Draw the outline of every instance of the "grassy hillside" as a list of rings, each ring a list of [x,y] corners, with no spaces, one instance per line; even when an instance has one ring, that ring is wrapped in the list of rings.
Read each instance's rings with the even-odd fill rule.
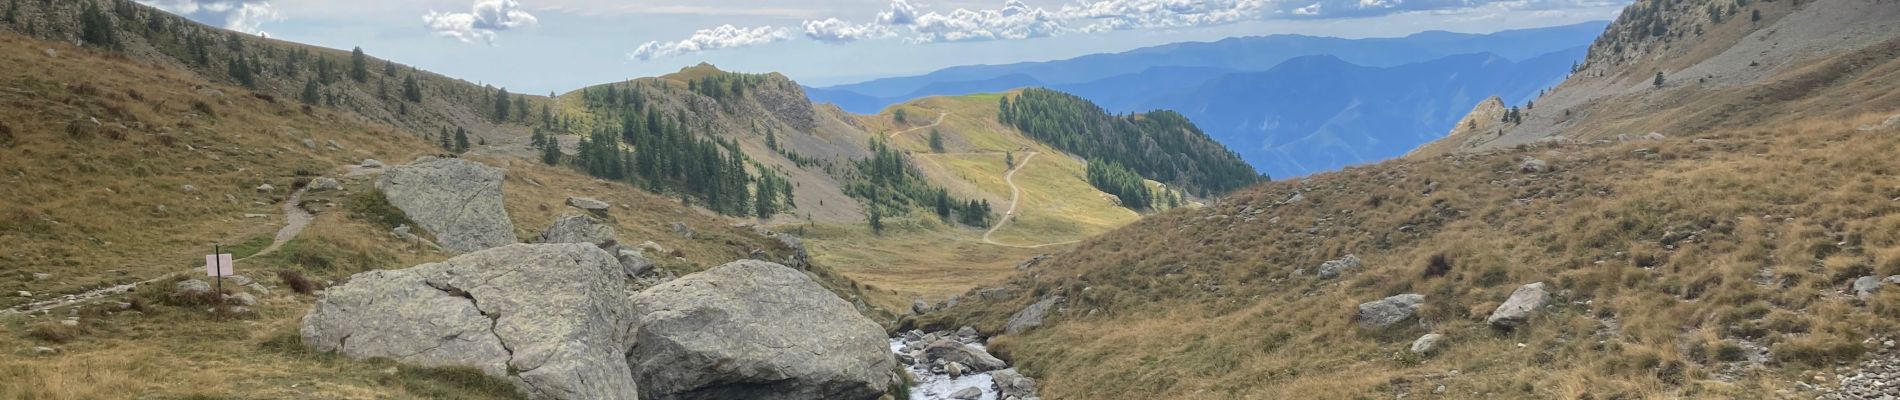
[[[1900,186],[1884,153],[1900,144],[1896,131],[1861,131],[1857,126],[1887,119],[1884,115],[1717,131],[1661,141],[1583,146],[1540,146],[1518,151],[1419,161],[1398,161],[1246,189],[1203,209],[1166,212],[1086,242],[1007,283],[1021,296],[1006,301],[974,302],[922,320],[923,325],[975,322],[985,332],[999,332],[1006,317],[1041,296],[1062,295],[1069,300],[1043,329],[997,338],[992,347],[1041,380],[1044,398],[1374,398],[1398,395],[1452,398],[1739,398],[1795,388],[1795,381],[1836,382],[1836,364],[1858,360],[1900,326],[1900,293],[1889,290],[1864,299],[1847,293],[1847,284],[1860,276],[1900,275]],[[1514,331],[1499,331],[1482,320],[1520,284],[1550,284],[1554,304]],[[1354,323],[1355,305],[1400,293],[1420,293],[1427,298],[1417,321],[1382,330]],[[1364,266],[1329,281],[1312,275],[1320,263],[1349,254],[1364,259]],[[1408,353],[1412,340],[1428,332],[1448,335],[1436,354]],[[1530,157],[1547,161],[1554,171],[1538,173],[1520,167]]]
[[[347,167],[369,157],[397,165],[440,150],[402,128],[364,122],[354,115],[301,106],[236,86],[208,81],[192,71],[137,62],[115,54],[0,32],[0,167],[8,189],[0,192],[0,241],[8,244],[0,259],[0,306],[10,307],[121,283],[152,280],[131,293],[34,315],[0,314],[0,398],[117,398],[133,393],[162,398],[508,398],[514,389],[471,370],[415,368],[379,361],[360,362],[305,351],[297,337],[297,323],[316,298],[293,290],[279,271],[291,271],[316,282],[333,281],[370,269],[401,268],[449,256],[392,238],[387,206],[378,206],[371,176],[346,176]],[[566,209],[561,203],[568,196],[590,196],[616,204],[612,222],[624,242],[655,241],[679,258],[657,257],[662,267],[683,274],[748,256],[756,249],[784,258],[791,250],[748,229],[622,184],[602,182],[569,170],[503,156],[477,156],[475,160],[506,169],[505,204],[521,238],[530,238]],[[212,243],[224,243],[242,258],[267,244],[286,218],[281,208],[291,190],[320,175],[342,179],[342,191],[307,194],[299,206],[316,214],[310,226],[275,253],[237,262],[236,271],[272,287],[247,314],[213,310],[198,299],[169,297],[174,280],[191,277]],[[817,277],[849,300],[858,297],[854,284],[818,266]],[[676,221],[697,231],[691,240],[672,233]]]

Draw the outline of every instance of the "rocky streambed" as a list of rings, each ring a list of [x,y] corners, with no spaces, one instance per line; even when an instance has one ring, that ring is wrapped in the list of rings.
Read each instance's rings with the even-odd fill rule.
[[[925,332],[913,330],[890,339],[890,347],[896,358],[910,376],[912,384],[909,391],[911,400],[1038,400],[1034,380],[1022,375],[1003,361],[989,354],[984,339],[972,328],[964,327],[954,331]]]

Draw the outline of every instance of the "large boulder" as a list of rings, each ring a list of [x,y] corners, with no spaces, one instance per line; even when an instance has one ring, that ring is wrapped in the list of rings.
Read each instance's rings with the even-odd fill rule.
[[[1375,301],[1359,304],[1358,309],[1358,320],[1361,325],[1369,327],[1382,328],[1391,326],[1410,319],[1414,317],[1417,309],[1424,301],[1424,296],[1419,294],[1401,294]]]
[[[572,399],[635,399],[638,389],[624,354],[633,346],[634,316],[625,299],[627,290],[615,259],[596,246],[581,244],[517,244],[462,255],[446,261],[397,270],[378,270],[353,275],[348,283],[328,289],[312,311],[302,320],[301,335],[306,345],[358,359],[381,357],[424,366],[468,366],[507,380],[535,398]]]
[[[564,204],[587,211],[598,216],[605,217],[608,213],[611,207],[609,203],[595,199],[586,197],[569,197]]]
[[[1065,298],[1059,296],[1052,296],[1032,304],[1010,317],[1006,324],[1005,329],[1005,334],[1016,334],[1026,332],[1040,326],[1047,315],[1054,307]]]
[[[513,226],[503,205],[503,170],[464,159],[428,157],[424,156],[407,165],[391,168],[378,179],[377,187],[389,201],[418,225],[434,235],[439,246],[455,252],[470,252],[514,243]]]
[[[1487,322],[1496,328],[1507,329],[1514,328],[1524,322],[1537,310],[1543,307],[1548,300],[1549,294],[1543,281],[1524,285],[1515,290],[1512,295],[1487,318]]]
[[[566,214],[556,218],[552,225],[548,228],[536,239],[536,243],[580,243],[593,244],[604,247],[610,247],[617,243],[617,238],[614,228],[591,216],[575,214]]]
[[[740,260],[664,283],[631,296],[635,314],[640,315],[635,346],[627,356],[645,399],[873,399],[883,395],[893,382],[895,362],[881,326],[856,312],[852,305],[828,291],[800,271],[777,264],[753,260]]]

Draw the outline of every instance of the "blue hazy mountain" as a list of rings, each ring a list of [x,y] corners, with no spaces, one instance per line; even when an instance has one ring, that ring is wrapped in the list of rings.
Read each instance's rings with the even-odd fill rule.
[[[1191,90],[1157,94],[1148,101],[1123,104],[1111,112],[1145,109],[1175,109],[1259,169],[1275,177],[1293,177],[1397,157],[1425,143],[1440,138],[1478,102],[1495,95],[1509,104],[1524,104],[1542,90],[1556,85],[1567,75],[1573,63],[1586,55],[1587,47],[1580,46],[1519,61],[1488,53],[1449,56],[1430,61],[1387,67],[1360,66],[1330,55],[1309,56],[1289,60],[1267,71],[1224,74]]]
[[[920,76],[885,78],[858,83],[809,89],[809,96],[816,102],[837,104],[850,112],[875,113],[889,105],[929,96],[993,92],[1023,87],[1077,85],[1136,74],[1150,73],[1159,67],[1197,67],[1215,70],[1264,71],[1292,58],[1315,55],[1331,55],[1354,65],[1382,67],[1421,62],[1458,54],[1491,53],[1515,61],[1590,43],[1608,24],[1598,21],[1563,26],[1473,34],[1429,31],[1396,38],[1347,39],[1298,35],[1276,35],[1160,45],[1118,53],[1097,54],[1055,61],[951,67]],[[1171,77],[1189,79],[1204,74]]]

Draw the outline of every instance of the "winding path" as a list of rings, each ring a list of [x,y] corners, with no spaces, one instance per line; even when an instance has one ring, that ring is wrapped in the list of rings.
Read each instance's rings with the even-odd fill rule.
[[[1027,165],[1039,152],[1028,152],[1026,156],[1016,165],[1011,167],[1004,175],[1005,182],[1011,189],[1011,198],[1009,206],[1002,220],[985,232],[982,238],[985,243],[1001,246],[1023,248],[1037,248],[1067,244],[1077,243],[1081,240],[1033,245],[1014,245],[997,242],[991,238],[994,233],[1015,218],[1015,212],[1020,202],[1021,194],[1021,189],[1013,180],[1013,176]]]
[[[170,272],[150,279],[92,290],[78,294],[62,296],[56,299],[20,305],[0,311],[0,316],[35,313],[56,308],[87,302],[114,295],[131,292],[140,285],[162,282],[188,272]],[[271,244],[257,253],[234,261],[242,261],[272,253],[297,236],[314,220],[314,216],[300,206],[302,195],[307,191],[307,187],[296,190],[281,207],[287,218],[286,226],[279,230]],[[189,272],[201,271],[194,269]]]
[[[905,133],[913,132],[918,130],[937,127],[942,123],[949,113],[943,110],[933,123],[904,130],[898,131],[894,131],[887,136],[887,141],[894,140],[896,136]]]

